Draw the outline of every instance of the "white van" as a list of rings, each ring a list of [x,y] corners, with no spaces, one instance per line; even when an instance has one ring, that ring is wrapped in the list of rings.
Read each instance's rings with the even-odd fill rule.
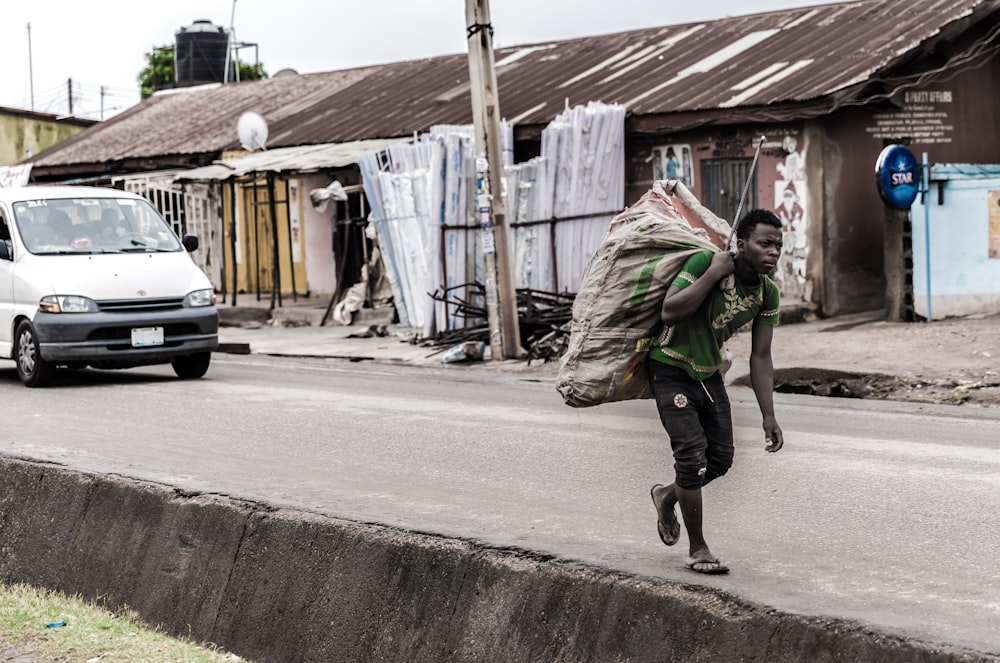
[[[50,384],[58,367],[123,368],[170,362],[179,378],[198,378],[205,374],[218,343],[218,316],[212,284],[187,253],[198,248],[197,236],[185,235],[183,243],[151,204],[142,197],[113,189],[70,186],[38,186],[0,190],[0,357],[15,360],[20,381],[32,388]]]

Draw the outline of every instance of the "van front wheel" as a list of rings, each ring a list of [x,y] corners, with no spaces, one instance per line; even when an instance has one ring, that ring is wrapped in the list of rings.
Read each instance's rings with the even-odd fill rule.
[[[45,387],[51,383],[55,372],[55,365],[43,359],[40,353],[36,333],[30,321],[24,320],[17,326],[15,347],[17,372],[20,380],[28,387]]]
[[[178,377],[186,379],[193,379],[203,377],[208,369],[211,357],[211,352],[202,352],[175,358],[171,363],[174,371]]]

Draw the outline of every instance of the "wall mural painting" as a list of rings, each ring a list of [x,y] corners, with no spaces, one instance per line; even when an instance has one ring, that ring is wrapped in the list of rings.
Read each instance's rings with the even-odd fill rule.
[[[690,189],[694,186],[694,172],[691,148],[689,144],[671,144],[654,147],[649,159],[652,163],[654,180],[671,179],[679,180]]]
[[[774,186],[774,212],[782,222],[783,230],[783,250],[774,277],[778,284],[784,297],[804,298],[806,281],[806,261],[808,246],[806,241],[807,213],[807,192],[804,169],[804,155],[802,151],[797,151],[797,141],[790,135],[784,138],[782,146],[786,155],[776,166],[780,179],[776,180]]]

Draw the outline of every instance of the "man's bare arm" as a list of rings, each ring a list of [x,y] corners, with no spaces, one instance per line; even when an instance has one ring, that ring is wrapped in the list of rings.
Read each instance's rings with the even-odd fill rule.
[[[783,434],[775,418],[773,401],[774,375],[771,348],[773,336],[773,327],[755,320],[752,329],[752,337],[750,363],[750,376],[751,384],[763,418],[763,428],[767,442],[766,449],[771,452],[777,452],[783,445]]]

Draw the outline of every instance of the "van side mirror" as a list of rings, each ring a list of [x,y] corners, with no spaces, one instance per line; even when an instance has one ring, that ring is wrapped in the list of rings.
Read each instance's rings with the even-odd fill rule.
[[[12,261],[12,242],[9,240],[0,240],[0,260]]]
[[[197,236],[192,234],[185,234],[182,239],[182,243],[185,249],[189,252],[193,252],[199,248],[199,241]]]

